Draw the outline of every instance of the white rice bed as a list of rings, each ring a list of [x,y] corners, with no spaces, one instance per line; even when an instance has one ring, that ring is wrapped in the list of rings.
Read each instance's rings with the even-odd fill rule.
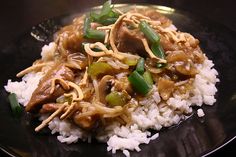
[[[217,91],[215,85],[219,80],[217,77],[218,73],[213,67],[214,65],[212,61],[206,59],[202,65],[195,65],[199,71],[199,74],[197,74],[193,84],[194,86],[193,90],[183,96],[175,95],[167,100],[167,104],[160,104],[160,96],[155,86],[154,91],[152,95],[148,97],[145,101],[140,101],[139,106],[135,111],[131,113],[133,122],[129,125],[123,126],[116,122],[108,126],[95,137],[99,141],[107,143],[107,151],[110,151],[115,154],[117,150],[121,150],[126,157],[130,156],[130,151],[141,151],[140,144],[147,144],[151,141],[159,137],[159,133],[152,135],[147,129],[159,130],[163,127],[168,127],[178,123],[182,119],[186,118],[183,113],[192,113],[192,106],[196,105],[200,107],[202,104],[213,105],[216,100],[214,96]],[[52,134],[59,133],[57,138],[60,142],[69,144],[74,143],[81,139],[81,140],[91,142],[91,136],[89,135],[81,129],[65,120],[62,121],[56,117],[50,122],[48,127],[50,128]],[[36,89],[40,79],[44,75],[41,73],[29,73],[23,77],[21,82],[12,82],[10,79],[5,87],[6,91],[16,94],[20,103],[25,106],[29,100],[34,90]],[[197,113],[199,117],[205,116],[202,109],[198,109]],[[48,47],[44,47],[43,51],[48,51]],[[42,120],[47,116],[43,116],[39,119]],[[46,53],[42,53],[43,56]]]

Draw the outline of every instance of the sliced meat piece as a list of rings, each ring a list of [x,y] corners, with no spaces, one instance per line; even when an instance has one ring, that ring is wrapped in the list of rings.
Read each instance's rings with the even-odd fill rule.
[[[176,44],[167,40],[166,37],[165,37],[161,35],[161,37],[160,42],[162,46],[165,51],[173,51],[180,50],[180,47]]]
[[[39,112],[42,113],[52,113],[56,111],[60,106],[62,104],[51,103],[47,103],[43,105],[42,106],[42,107]]]
[[[73,81],[74,79],[74,75],[73,71],[62,64],[55,64],[40,81],[38,86],[34,92],[33,93],[29,102],[26,107],[26,111],[29,112],[37,111],[41,106],[41,105],[46,103],[49,102],[56,101],[54,100],[65,92],[63,88],[59,85],[56,85],[54,92],[51,95],[50,93],[51,87],[51,83],[54,78],[60,78],[69,81]]]
[[[142,40],[144,37],[143,33],[137,28],[138,29],[129,29],[125,23],[121,23],[120,27],[117,32],[117,36],[116,41],[118,50],[123,52],[127,52],[136,53],[140,55],[145,57],[147,54],[143,45]],[[142,10],[137,10],[137,12],[149,17],[153,20],[160,21],[162,25],[164,27],[163,25],[168,26],[171,24],[171,21],[167,18],[162,15],[156,11],[154,10],[144,10],[140,9]],[[163,46],[164,50],[176,50],[178,47],[175,45],[171,44],[162,37],[161,43]]]
[[[81,70],[85,69],[88,64],[88,61],[87,56],[86,56],[82,53],[72,53],[74,54],[69,54],[67,58],[67,66],[68,66],[72,68],[77,68]]]
[[[144,37],[140,31],[139,29],[134,29],[132,30],[127,28],[127,27],[123,22],[117,32],[118,33],[117,36],[117,47],[119,51],[124,52],[138,53],[139,54],[143,52],[145,52],[144,46],[143,45],[141,39],[144,38]],[[147,53],[143,53],[145,54]]]
[[[86,39],[82,36],[84,36],[83,30],[84,22],[84,16],[81,16],[81,17],[74,19],[72,24],[64,27],[59,31],[58,31],[56,35],[56,39],[59,43],[57,44],[59,45],[58,49],[62,57],[66,57],[70,54],[80,52],[82,52],[82,43],[85,42],[96,42],[93,40]],[[92,30],[93,29],[94,29],[100,25],[93,23],[91,25]]]
[[[73,120],[75,124],[86,130],[90,130],[94,128],[92,127],[96,127],[95,123],[97,122],[98,118],[96,115],[84,117],[80,118],[79,115],[80,115],[79,113],[75,113],[73,117]]]
[[[70,53],[81,52],[82,44],[85,40],[83,37],[83,32],[82,28],[83,23],[78,23],[77,25],[73,24],[62,28],[57,34],[57,38],[59,43],[58,42],[59,48],[58,46],[59,53],[60,53],[62,57],[67,57]]]

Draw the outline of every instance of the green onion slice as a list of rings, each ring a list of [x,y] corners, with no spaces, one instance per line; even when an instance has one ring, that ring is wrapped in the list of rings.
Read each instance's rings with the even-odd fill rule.
[[[105,32],[97,30],[89,29],[91,30],[87,30],[86,37],[86,38],[91,39],[104,40],[105,36]]]
[[[163,49],[161,45],[157,43],[153,43],[151,46],[151,51],[152,49],[153,54],[162,59],[165,59],[165,54]],[[166,66],[166,63],[157,63],[157,68],[162,68]]]
[[[94,62],[89,66],[88,71],[89,76],[91,76],[93,78],[97,77],[99,74],[107,74],[112,73],[113,68],[107,63],[103,62]]]
[[[8,97],[12,111],[15,116],[19,116],[21,114],[22,110],[22,109],[17,99],[17,97],[15,93],[11,93]]]
[[[90,14],[91,19],[95,22],[105,25],[109,25],[115,23],[119,16],[119,14],[113,11],[113,6],[111,4],[111,0],[109,0],[103,4],[101,11],[99,14],[93,12],[91,13]]]
[[[160,39],[159,35],[151,28],[147,22],[143,21],[141,21],[139,25],[140,30],[142,31],[147,38],[149,40],[150,40],[151,43],[159,43]]]
[[[153,53],[153,54],[162,59],[165,59],[165,55],[164,51],[162,47],[159,43],[154,43],[151,45],[151,49]]]
[[[145,71],[143,75],[144,80],[150,85],[153,85],[154,84],[151,73],[149,71]]]
[[[145,59],[144,58],[140,58],[138,61],[136,68],[136,71],[140,73],[141,74],[143,74],[145,69],[144,70]]]
[[[105,36],[105,32],[97,30],[95,30],[91,29],[91,19],[87,17],[86,17],[84,21],[84,27],[83,31],[84,35],[84,38],[90,39],[103,40],[104,40]]]
[[[105,97],[105,99],[110,106],[122,106],[126,104],[127,100],[123,93],[115,91],[114,91],[110,93]]]
[[[135,91],[140,94],[145,95],[151,90],[152,86],[147,83],[144,79],[142,75],[140,75],[137,71],[133,71],[129,76],[128,79],[132,86]]]

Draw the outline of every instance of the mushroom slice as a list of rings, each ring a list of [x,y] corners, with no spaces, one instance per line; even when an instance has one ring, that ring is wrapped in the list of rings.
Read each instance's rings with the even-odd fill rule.
[[[160,94],[160,96],[161,96],[163,100],[168,100],[174,90],[174,82],[170,80],[162,78],[159,78],[158,85],[158,90]]]
[[[109,93],[110,85],[111,82],[113,78],[114,80],[114,76],[109,75],[105,75],[100,81],[98,85],[99,93],[99,98],[100,102],[106,104],[105,96],[106,98],[106,95]]]

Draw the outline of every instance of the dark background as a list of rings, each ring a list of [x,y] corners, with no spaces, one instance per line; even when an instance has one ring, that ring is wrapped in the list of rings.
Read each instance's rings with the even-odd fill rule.
[[[99,0],[95,1],[89,0],[2,0],[0,7],[0,48],[1,48],[38,23],[48,18],[72,12],[80,11],[87,8],[101,4],[105,1],[103,0]],[[189,12],[195,15],[203,17],[221,24],[236,32],[236,5],[234,0],[173,0],[113,0],[113,3],[148,3],[162,5],[175,8],[181,10]],[[209,156],[235,156],[232,154],[236,154],[236,139],[234,141],[228,144],[224,147]],[[0,150],[0,157],[6,156]]]

